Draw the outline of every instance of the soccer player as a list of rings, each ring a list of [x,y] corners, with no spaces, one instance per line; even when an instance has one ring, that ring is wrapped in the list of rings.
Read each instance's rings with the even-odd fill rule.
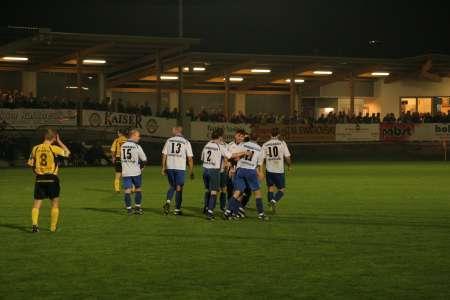
[[[242,151],[246,151],[246,155],[239,160],[237,164],[237,169],[234,181],[234,194],[229,200],[228,208],[224,214],[224,219],[229,219],[232,217],[239,217],[240,196],[243,194],[247,186],[254,192],[258,217],[261,220],[267,220],[264,210],[259,180],[263,178],[263,175],[261,166],[263,162],[263,157],[262,148],[254,141],[255,137],[251,135],[250,137],[250,141],[243,143],[240,147]]]
[[[43,199],[49,198],[51,201],[51,221],[50,232],[56,232],[59,215],[59,207],[60,185],[58,175],[58,171],[59,169],[57,161],[58,157],[69,157],[70,151],[62,141],[57,133],[53,129],[48,129],[45,134],[43,143],[33,147],[30,157],[27,164],[32,168],[36,176],[34,191],[34,202],[32,210],[32,232],[35,233],[39,232],[38,219],[39,221],[39,214]]]
[[[203,178],[206,191],[205,194],[205,203],[207,217],[210,221],[214,219],[214,209],[216,205],[217,195],[221,189],[221,172],[224,159],[238,158],[244,156],[246,152],[242,151],[238,153],[232,154],[228,151],[223,142],[223,138],[224,132],[223,128],[216,128],[212,134],[212,140],[206,144],[202,152],[201,159],[203,162],[203,170],[204,168]],[[209,200],[206,196],[209,195]]]
[[[176,206],[174,212],[175,215],[182,215],[181,206],[182,208],[182,193],[185,182],[186,162],[188,160],[190,178],[194,179],[193,167],[194,168],[192,147],[190,143],[182,134],[182,127],[178,126],[172,129],[173,136],[166,141],[162,151],[162,167],[161,172],[163,176],[167,176],[169,184],[169,189],[167,193],[167,200],[163,207],[163,210],[166,215],[170,212],[170,206],[174,193],[175,193]]]
[[[142,184],[142,170],[147,160],[147,158],[142,148],[138,143],[140,139],[140,132],[137,130],[130,130],[128,141],[123,144],[120,151],[121,155],[120,160],[121,158],[122,172],[123,184],[125,192],[124,197],[125,205],[128,215],[136,214],[141,215],[143,214],[142,203],[142,192],[141,188]],[[135,191],[135,206],[133,211],[132,205],[131,192],[134,185]]]
[[[279,139],[279,130],[275,127],[271,133],[271,139],[262,146],[266,170],[266,181],[268,189],[268,200],[273,213],[275,213],[277,204],[282,198],[285,192],[285,162],[290,172],[291,166],[291,155],[286,143],[286,142]]]
[[[121,158],[121,148],[123,144],[127,141],[127,134],[125,129],[119,129],[117,132],[118,137],[113,141],[111,148],[112,162],[114,166],[115,170],[115,177],[113,186],[116,193],[120,193],[120,181],[122,174],[122,166],[120,158]]]

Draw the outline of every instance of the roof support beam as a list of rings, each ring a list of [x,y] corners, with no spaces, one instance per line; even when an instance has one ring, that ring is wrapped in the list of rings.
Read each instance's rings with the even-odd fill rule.
[[[137,66],[141,64],[155,61],[156,63],[157,58],[157,54],[150,54],[141,57],[135,60],[126,62],[122,64],[116,66],[112,69],[109,70],[109,73],[113,74],[121,71],[125,71],[135,66]],[[165,58],[179,53],[187,49],[187,45],[182,47],[175,47],[170,49],[164,50],[157,49],[156,51],[159,52],[159,56],[161,60]]]
[[[244,69],[251,67],[255,65],[255,61],[253,60],[247,60],[249,61],[244,61],[240,63],[230,66],[226,68],[216,70],[210,73],[193,78],[192,80],[186,81],[186,85],[191,84],[200,83],[208,81],[214,78],[220,77],[224,77],[229,76],[238,71]]]
[[[142,78],[156,73],[156,62],[130,71],[107,79],[109,80],[108,85],[109,88],[116,87],[122,84],[132,81],[138,80]],[[164,67],[164,69],[170,69],[189,62],[190,61],[190,57],[186,55],[182,55],[172,59],[168,59],[165,61],[161,59],[161,63]]]
[[[18,40],[7,44],[0,47],[0,56],[10,55],[14,55],[18,50],[22,50],[25,48],[30,46],[41,42],[42,40],[39,35],[35,35],[37,36],[34,36]]]
[[[105,43],[93,46],[93,47],[83,49],[73,53],[58,57],[46,62],[44,62],[36,66],[32,66],[29,71],[39,71],[43,69],[49,68],[73,59],[78,59],[79,55],[82,59],[87,56],[114,46],[115,45],[114,41],[109,43]]]
[[[274,81],[290,78],[294,75],[292,74],[297,74],[312,70],[318,67],[318,64],[310,64],[308,65],[304,65],[293,67],[291,70],[281,73],[274,74],[270,76],[265,76],[260,79],[259,79],[246,83],[240,87],[239,86],[239,90],[250,90],[262,85],[270,83]]]

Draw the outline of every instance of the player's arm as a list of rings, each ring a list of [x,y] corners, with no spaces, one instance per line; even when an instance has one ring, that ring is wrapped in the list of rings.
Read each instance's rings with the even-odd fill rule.
[[[187,153],[186,154],[188,158],[189,173],[190,175],[191,180],[195,179],[194,178],[194,168],[193,153],[191,144],[188,141],[186,149]]]
[[[147,161],[147,157],[141,146],[139,146],[138,150],[138,154],[139,162],[141,169],[144,169],[145,166],[148,160]]]
[[[56,141],[57,145],[64,151],[61,153],[57,153],[57,155],[65,157],[69,157],[70,155],[70,151],[66,145],[64,144],[60,138],[59,134],[57,134],[56,137]]]
[[[111,159],[113,164],[115,163],[116,157],[117,140],[114,140],[114,141],[110,149],[111,153],[111,155],[112,159]]]
[[[286,164],[288,167],[288,171],[291,171],[292,167],[292,161],[291,154],[287,145],[284,141],[283,143],[284,149],[284,155]]]
[[[37,148],[37,146],[35,146],[34,148],[33,146],[32,153],[31,151],[30,156],[27,163],[28,166],[34,168],[35,166],[35,155]]]
[[[262,181],[264,178],[263,168],[264,160],[264,156],[263,151],[261,151],[258,157],[258,164],[256,170],[257,170],[258,178]]]
[[[164,177],[167,173],[166,174],[167,169],[167,156],[168,152],[167,150],[168,146],[168,142],[166,142],[164,146],[162,151],[161,162],[161,173]]]

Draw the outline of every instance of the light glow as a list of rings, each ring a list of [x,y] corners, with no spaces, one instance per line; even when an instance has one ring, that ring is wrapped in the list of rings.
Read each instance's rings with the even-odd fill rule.
[[[265,73],[263,74],[271,73],[271,70],[269,69],[251,69],[251,72],[254,73]]]
[[[66,86],[66,89],[78,89],[78,87],[76,86]],[[84,90],[89,90],[89,88],[87,87],[80,87]]]
[[[245,79],[242,77],[229,77],[229,81],[232,82],[241,82]],[[224,77],[224,81],[226,80]]]
[[[374,72],[370,74],[373,76],[390,76],[390,73],[388,72]]]
[[[172,75],[162,75],[161,77],[160,75],[160,80],[178,80],[178,76]]]
[[[318,70],[313,72],[315,75],[331,75],[334,73],[331,71]]]
[[[295,79],[295,83],[303,83],[306,81],[303,79]],[[291,83],[291,79],[286,79],[286,81],[287,83]]]
[[[27,61],[30,59],[26,57],[16,57],[10,56],[6,56],[2,58],[2,60],[7,61],[15,61],[20,62]]]
[[[106,60],[98,59],[84,59],[83,62],[83,64],[106,64]]]
[[[198,72],[202,72],[206,70],[206,68],[204,67],[195,67],[194,66],[193,71]]]

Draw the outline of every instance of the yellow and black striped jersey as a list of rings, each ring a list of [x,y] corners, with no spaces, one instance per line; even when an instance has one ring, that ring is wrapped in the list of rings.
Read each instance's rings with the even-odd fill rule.
[[[119,136],[121,137],[116,138],[113,143],[110,150],[111,150],[113,156],[115,156],[115,158],[120,158],[121,156],[121,148],[124,143],[127,142],[127,138],[123,136]]]
[[[58,175],[58,165],[56,159],[58,156],[63,157],[68,157],[71,153],[63,150],[61,147],[53,145],[46,143],[34,146],[28,161],[29,166],[33,167],[34,171],[37,175]]]

